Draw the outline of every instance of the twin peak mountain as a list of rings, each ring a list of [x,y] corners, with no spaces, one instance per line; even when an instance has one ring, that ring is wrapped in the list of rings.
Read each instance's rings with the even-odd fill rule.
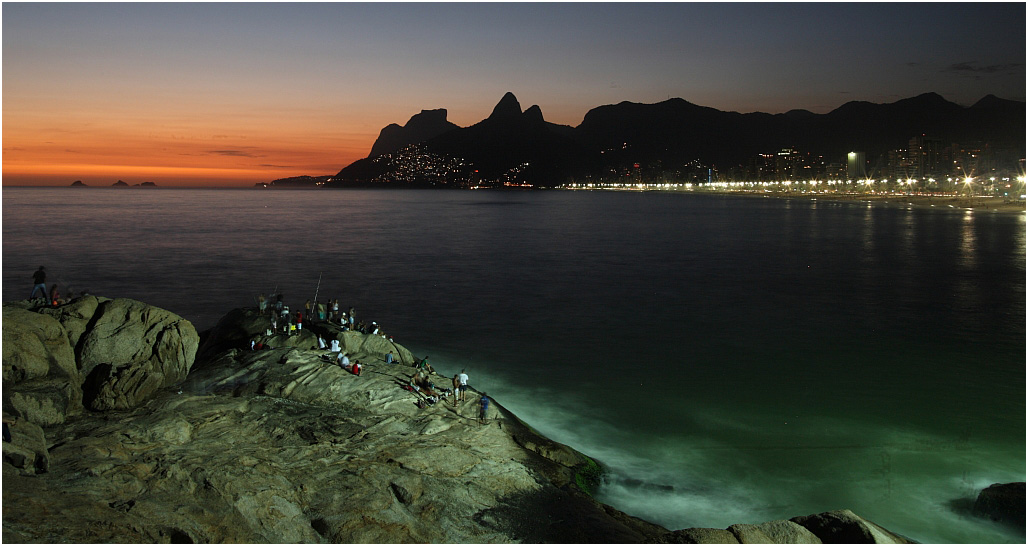
[[[869,159],[905,147],[912,136],[927,135],[951,143],[986,143],[994,149],[1010,148],[1023,155],[1025,144],[1025,103],[987,96],[969,108],[957,105],[932,92],[887,104],[853,101],[823,115],[797,109],[783,114],[725,112],[675,98],[653,104],[625,102],[592,108],[577,127],[546,122],[537,104],[523,111],[514,93],[507,92],[483,121],[463,128],[447,120],[446,109],[423,110],[404,125],[391,124],[382,129],[368,157],[352,163],[327,180],[327,187],[466,187],[470,185],[558,185],[574,178],[599,178],[640,168],[652,173],[688,178],[690,170],[705,180],[708,167],[723,170],[745,163],[758,154],[769,153],[788,147],[823,157],[830,162],[842,161],[848,151],[864,151]]]

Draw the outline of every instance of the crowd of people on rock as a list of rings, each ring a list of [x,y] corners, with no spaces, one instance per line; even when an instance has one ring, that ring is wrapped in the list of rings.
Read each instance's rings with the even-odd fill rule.
[[[319,301],[306,300],[303,310],[298,310],[293,314],[289,306],[284,304],[282,294],[273,295],[274,301],[269,312],[268,298],[262,293],[257,298],[259,314],[263,316],[270,312],[272,323],[272,331],[277,334],[281,326],[281,333],[292,334],[302,330],[305,323],[309,324],[315,321],[326,322],[337,325],[344,331],[355,331],[363,334],[378,335],[393,342],[393,337],[385,333],[382,327],[375,320],[369,324],[364,321],[357,321],[357,313],[354,307],[350,306],[348,310],[343,312],[338,299]]]
[[[303,329],[304,323],[325,322],[338,325],[342,331],[355,331],[367,335],[377,335],[393,343],[393,337],[387,335],[375,320],[369,325],[362,321],[357,321],[357,312],[353,306],[343,312],[338,299],[319,301],[306,300],[302,311],[298,309],[294,314],[284,302],[282,293],[272,295],[274,303],[269,306],[269,299],[262,293],[256,298],[259,316],[269,315],[270,326],[265,333],[268,338],[279,333],[294,335]],[[452,388],[439,387],[431,380],[435,373],[427,355],[420,360],[415,358],[413,366],[417,369],[403,388],[418,395],[417,405],[422,409],[452,396],[454,408],[465,401],[469,378],[464,369],[452,378]],[[71,293],[63,299],[55,282],[47,292],[45,267],[41,266],[32,274],[33,286],[29,299],[42,298],[47,305],[56,307],[70,300]],[[329,351],[329,358],[343,369],[359,377],[364,365],[358,360],[350,358],[340,345],[339,339],[332,339],[328,345],[320,335],[317,337],[319,349]],[[489,399],[483,391],[480,397],[479,421],[484,422],[488,413]],[[250,350],[271,349],[262,339],[251,339]],[[393,364],[398,361],[390,350],[383,359],[386,364]]]
[[[274,302],[269,310],[268,299],[262,294],[257,298],[260,315],[270,314],[272,327],[266,334],[277,333],[279,323],[283,333],[291,334],[302,329],[304,324],[326,322],[338,326],[341,331],[354,331],[369,335],[378,335],[393,341],[392,337],[385,334],[376,320],[369,323],[357,320],[357,312],[353,306],[343,311],[337,299],[320,301],[307,300],[301,309],[294,313],[284,304],[282,294],[273,295]],[[415,358],[412,365],[415,369],[407,382],[401,387],[418,397],[415,403],[419,408],[425,408],[446,400],[451,400],[455,408],[467,400],[467,394],[469,377],[464,369],[451,378],[452,388],[438,385],[433,380],[438,377],[427,355],[422,359]],[[318,335],[318,349],[329,351],[322,357],[359,377],[364,365],[349,355],[341,346],[339,339],[332,339],[328,342]],[[479,422],[486,422],[490,400],[484,392],[479,396]],[[387,365],[398,362],[393,352],[389,350],[382,359]]]

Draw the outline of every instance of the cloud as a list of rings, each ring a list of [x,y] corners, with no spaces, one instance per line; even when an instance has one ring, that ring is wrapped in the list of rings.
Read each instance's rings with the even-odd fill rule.
[[[296,168],[295,166],[285,165],[264,164],[260,164],[257,166],[261,167],[274,168]]]
[[[1024,63],[1016,63],[996,64],[981,66],[976,61],[955,63],[944,69],[944,72],[949,72],[955,74],[979,78],[983,75],[999,73],[1010,73],[1020,67],[1024,67]]]
[[[241,157],[261,157],[260,155],[254,154],[250,152],[242,150],[209,150],[205,152],[210,154],[226,156]]]

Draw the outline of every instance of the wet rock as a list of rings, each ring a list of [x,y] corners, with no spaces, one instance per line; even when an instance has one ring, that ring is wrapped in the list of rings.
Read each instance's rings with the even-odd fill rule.
[[[811,515],[792,518],[789,520],[804,527],[815,535],[824,543],[841,543],[908,544],[912,542],[908,539],[890,532],[879,526],[858,516],[849,510],[839,510]]]
[[[794,522],[786,520],[775,520],[759,524],[738,524],[730,526],[727,530],[731,532],[741,544],[820,544],[821,540],[807,529]]]
[[[1024,481],[1004,484],[993,484],[981,491],[976,499],[972,512],[975,515],[1015,526],[1023,529],[1026,521],[1025,515],[1026,511],[1025,495],[1026,485]]]
[[[653,542],[664,544],[735,544],[740,543],[732,532],[724,529],[704,528],[689,528],[670,532],[662,536]]]

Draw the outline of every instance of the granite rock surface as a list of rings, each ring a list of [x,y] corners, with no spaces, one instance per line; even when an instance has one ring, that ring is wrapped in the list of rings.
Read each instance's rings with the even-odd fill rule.
[[[3,444],[3,541],[8,542],[209,542],[284,543],[519,542],[806,543],[846,541],[899,542],[904,540],[846,511],[723,529],[667,530],[595,501],[586,491],[599,479],[598,464],[572,448],[545,438],[494,400],[483,420],[479,414],[479,394],[470,391],[467,401],[454,405],[451,396],[429,404],[430,395],[444,395],[450,378],[419,372],[409,351],[386,336],[343,331],[327,323],[307,325],[297,336],[267,335],[268,318],[248,309],[231,311],[206,337],[195,366],[190,351],[198,351],[187,327],[169,313],[140,307],[138,302],[98,299],[43,314],[17,306],[4,307],[4,415],[11,438]],[[8,393],[52,376],[74,384],[110,365],[143,370],[104,385],[131,384],[134,397],[102,394],[113,403],[80,406],[58,419],[38,419],[9,403]],[[359,376],[339,366],[333,352],[319,348],[318,337],[338,340],[351,359],[364,365]],[[182,336],[179,348],[165,345],[166,336]],[[127,334],[150,349],[116,337]],[[272,348],[252,351],[251,342]],[[8,336],[21,340],[8,348]],[[420,378],[418,390],[407,388]],[[390,352],[397,362],[385,363]]]

